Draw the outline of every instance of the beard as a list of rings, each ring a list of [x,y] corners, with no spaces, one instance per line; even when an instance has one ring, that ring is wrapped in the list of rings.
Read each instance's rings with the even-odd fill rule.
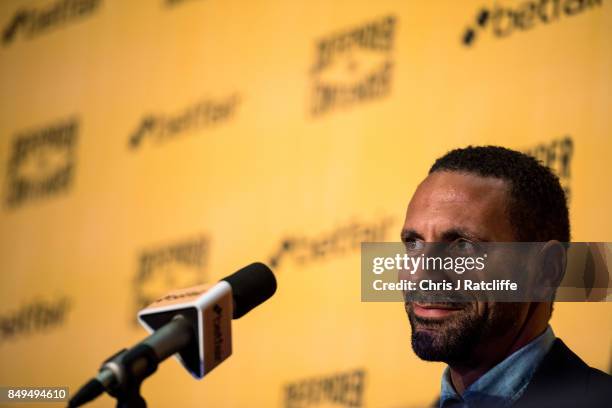
[[[445,303],[447,306],[462,307],[462,309],[443,319],[431,319],[420,317],[415,314],[411,305],[407,304],[408,315],[412,331],[412,348],[417,356],[426,361],[440,361],[448,364],[469,361],[478,346],[506,333],[517,323],[517,308],[508,303],[504,305],[498,303],[495,308],[485,310],[483,315],[478,314],[476,303]]]

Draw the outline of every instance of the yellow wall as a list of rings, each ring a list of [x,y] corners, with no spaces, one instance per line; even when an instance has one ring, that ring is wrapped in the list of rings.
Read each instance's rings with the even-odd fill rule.
[[[544,10],[530,12],[526,1],[500,0],[496,5],[523,12],[513,19],[497,17],[492,1],[288,1],[186,0],[162,1],[75,0],[3,1],[0,5],[0,23],[5,37],[0,47],[0,314],[0,385],[68,385],[72,392],[94,373],[102,359],[146,335],[134,322],[139,301],[175,288],[218,279],[254,260],[274,263],[280,289],[271,300],[234,324],[234,355],[201,382],[194,381],[174,360],[163,365],[142,389],[151,406],[301,407],[346,406],[353,400],[370,407],[417,407],[435,400],[443,365],[422,362],[411,352],[409,325],[401,304],[360,303],[359,244],[360,240],[397,241],[407,201],[435,158],[451,148],[474,144],[499,144],[548,157],[570,194],[573,241],[612,241],[610,135],[612,128],[612,6],[608,0],[551,0]],[[608,371],[611,357],[611,304],[557,304],[552,323],[555,333],[590,364]],[[317,403],[299,395],[287,399],[287,390],[345,373],[354,382],[334,406],[326,397]],[[345,96],[322,112],[314,111],[315,89],[353,89],[373,76],[372,85],[358,101]],[[329,64],[317,69],[319,44],[331,53]],[[483,7],[491,12],[481,28],[475,21]],[[41,188],[60,171],[66,177],[45,190]],[[468,47],[461,40],[470,26],[476,34]],[[9,200],[19,182],[28,192]],[[44,136],[51,126],[64,142]],[[106,396],[90,406],[112,406]]]

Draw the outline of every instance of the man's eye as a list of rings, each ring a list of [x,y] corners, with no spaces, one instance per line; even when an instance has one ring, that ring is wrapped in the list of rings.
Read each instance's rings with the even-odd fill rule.
[[[468,255],[475,254],[478,250],[478,245],[475,243],[466,239],[458,239],[451,244],[449,248],[450,252],[455,255]]]
[[[409,239],[404,241],[404,245],[407,251],[411,252],[415,252],[422,251],[424,247],[424,242],[422,241],[417,240],[413,239]]]

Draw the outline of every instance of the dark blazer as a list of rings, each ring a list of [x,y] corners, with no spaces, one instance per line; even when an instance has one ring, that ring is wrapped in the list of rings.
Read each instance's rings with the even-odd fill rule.
[[[612,376],[594,368],[590,367],[566,346],[563,341],[557,338],[537,369],[522,396],[513,404],[511,408],[612,408]],[[439,400],[434,403],[434,407],[439,407]]]
[[[522,396],[514,403],[513,408],[552,407],[558,408],[573,407],[612,407],[612,376],[589,366],[567,347],[558,337],[553,344],[552,348],[544,358]]]

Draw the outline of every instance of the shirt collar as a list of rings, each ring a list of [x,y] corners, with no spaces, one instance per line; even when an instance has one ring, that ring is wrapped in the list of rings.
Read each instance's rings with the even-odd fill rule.
[[[548,326],[545,332],[509,356],[492,368],[467,388],[461,396],[456,393],[451,381],[449,367],[445,369],[441,382],[440,408],[444,408],[453,406],[474,408],[479,407],[508,407],[521,396],[541,361],[551,348],[555,338],[552,328]]]

